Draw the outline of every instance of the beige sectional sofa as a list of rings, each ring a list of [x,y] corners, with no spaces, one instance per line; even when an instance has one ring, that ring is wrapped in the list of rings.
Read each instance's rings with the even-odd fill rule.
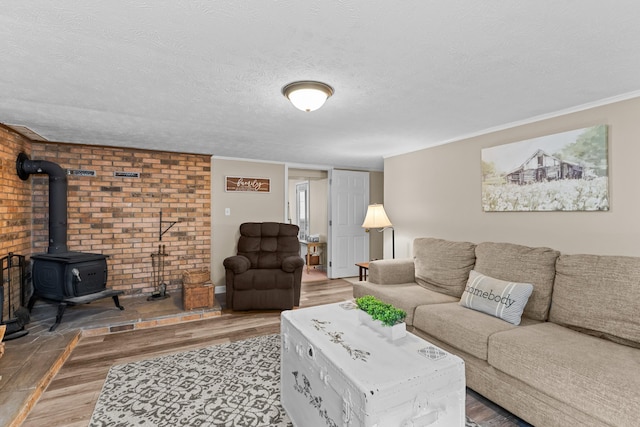
[[[534,248],[506,243],[482,243],[456,242],[431,238],[419,238],[414,241],[414,259],[380,260],[369,263],[369,281],[354,284],[354,296],[373,295],[406,311],[408,330],[465,359],[467,386],[535,426],[640,426],[640,258],[618,256],[566,255],[549,248]],[[534,285],[519,322],[508,322],[499,317],[463,305],[473,291],[469,277],[472,270],[487,280],[514,282],[519,288]],[[493,296],[493,292],[485,292],[484,296]],[[502,300],[511,302],[507,296]]]

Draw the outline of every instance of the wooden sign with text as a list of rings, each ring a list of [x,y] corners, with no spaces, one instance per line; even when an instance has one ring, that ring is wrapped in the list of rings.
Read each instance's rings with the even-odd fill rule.
[[[226,192],[270,192],[270,178],[237,177],[227,176],[225,180],[226,181],[225,188]]]

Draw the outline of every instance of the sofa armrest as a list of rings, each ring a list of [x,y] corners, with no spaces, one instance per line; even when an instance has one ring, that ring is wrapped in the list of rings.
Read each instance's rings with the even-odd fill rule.
[[[234,274],[241,274],[245,272],[249,269],[251,265],[250,261],[247,257],[240,255],[234,255],[236,256],[227,257],[223,262],[225,269],[232,270]]]
[[[369,262],[369,282],[376,284],[394,284],[415,282],[415,268],[413,259],[386,259],[384,260],[377,260]]]
[[[289,273],[293,273],[296,269],[304,266],[304,259],[298,256],[290,256],[285,258],[284,257],[282,264],[282,270]]]

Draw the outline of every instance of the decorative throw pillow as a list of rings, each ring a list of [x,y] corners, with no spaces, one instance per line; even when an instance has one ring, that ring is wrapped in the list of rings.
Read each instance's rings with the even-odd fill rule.
[[[521,321],[521,316],[525,306],[533,290],[533,285],[528,283],[522,283],[510,282],[492,278],[471,270],[467,284],[459,303],[462,306],[488,314],[506,321],[515,325],[519,325]]]

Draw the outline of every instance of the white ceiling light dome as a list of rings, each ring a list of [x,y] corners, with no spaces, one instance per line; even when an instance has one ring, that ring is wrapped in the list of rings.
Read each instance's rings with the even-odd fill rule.
[[[329,85],[325,83],[317,81],[297,81],[288,84],[283,87],[282,90],[283,95],[290,100],[293,105],[300,110],[307,112],[314,111],[322,107],[328,98],[332,96],[335,90]]]

